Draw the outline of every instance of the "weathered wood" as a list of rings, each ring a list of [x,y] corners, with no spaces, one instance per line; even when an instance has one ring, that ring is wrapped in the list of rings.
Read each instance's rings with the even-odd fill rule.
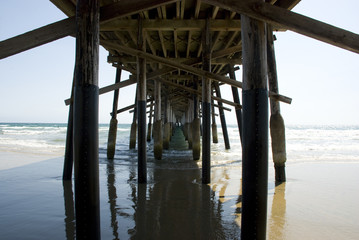
[[[280,112],[280,107],[279,102],[275,101],[271,99],[270,102],[271,113],[270,122],[270,129],[272,149],[272,153],[275,171],[275,178],[277,182],[285,182],[286,180],[285,169],[286,155],[285,124]],[[279,92],[278,87],[278,79],[277,74],[275,54],[272,27],[269,25],[267,25],[267,53],[268,75],[268,81],[269,89],[273,92]]]
[[[220,121],[221,121],[222,132],[224,140],[225,145],[225,149],[230,149],[230,145],[227,128],[224,111],[222,107],[223,107],[223,103],[222,102],[218,102],[219,108]],[[219,84],[218,86],[218,82],[214,82],[213,84],[216,92],[217,97],[221,98],[221,94]]]
[[[152,60],[171,67],[180,69],[191,73],[201,77],[207,78],[228,84],[235,87],[242,88],[242,82],[238,81],[222,76],[200,69],[185,64],[174,62],[164,58],[143,52],[139,51],[135,49],[123,46],[111,41],[103,40],[101,43],[109,47],[131,55],[141,57]],[[270,93],[270,97],[273,97],[278,100],[290,104],[292,99],[282,95],[274,93]]]
[[[187,113],[188,111],[187,118],[187,128],[188,126],[187,135],[188,145],[188,149],[192,149],[193,134],[192,130],[193,112],[193,103],[192,99],[189,99],[188,102],[188,106]]]
[[[203,129],[202,142],[202,183],[207,184],[211,182],[211,144],[210,140],[211,136],[211,94],[211,80],[208,76],[204,75],[202,78],[202,125]],[[202,67],[204,71],[209,72],[211,71],[211,39],[209,22],[207,19],[206,25],[203,31],[203,54],[202,52],[203,62]]]
[[[79,239],[100,239],[100,215],[99,184],[99,165],[98,134],[98,105],[99,101],[98,74],[99,48],[99,1],[95,0],[77,0],[76,19],[76,27],[77,31],[76,40],[75,85],[74,92],[74,130],[73,134],[74,150],[75,182],[75,199],[76,221],[76,237]]]
[[[115,154],[116,141],[117,133],[117,122],[118,124],[117,118],[117,114],[112,114],[111,117],[109,132],[108,136],[107,151],[107,158],[109,159],[113,159]],[[118,107],[119,88],[114,91],[113,108],[112,113],[116,112]],[[116,75],[115,84],[120,82],[121,78],[121,72],[122,72],[120,68],[116,68]]]
[[[151,101],[149,115],[150,113],[149,117],[149,121],[147,131],[147,142],[150,142],[152,137],[151,138],[152,134],[152,123],[153,113],[152,115],[153,111],[153,105],[154,107],[153,101]]]
[[[179,1],[180,0],[122,0],[102,7],[100,13],[100,18],[101,24],[111,21],[117,18],[129,16],[144,11],[155,8],[172,3]]]
[[[212,59],[212,64],[222,64],[241,65],[242,63],[242,58],[240,57],[232,58],[230,59],[226,57],[220,57],[218,58]],[[122,63],[132,64],[136,63],[136,57],[122,56],[108,56],[107,61],[111,63],[121,62]],[[180,56],[176,58],[172,57],[167,57],[166,59],[176,62],[181,63],[190,62],[188,63],[194,62],[198,62],[200,58],[193,58],[189,57],[185,58],[181,58]],[[194,77],[190,75],[172,75],[168,77],[182,79],[185,79],[183,78],[191,79]],[[156,61],[149,60],[149,62],[154,62]],[[118,65],[113,65],[116,66]]]
[[[70,103],[69,110],[68,121],[66,139],[66,143],[64,160],[63,175],[63,181],[67,181],[72,179],[73,161],[73,102]],[[74,72],[73,81],[72,85],[71,94],[71,98],[73,98],[74,92],[75,83],[76,79],[75,74],[75,69]]]
[[[192,89],[193,88],[186,87],[182,85],[178,84],[165,80],[162,78],[158,78],[158,82],[159,81],[168,85],[173,86],[180,89],[184,90],[190,93],[197,94],[200,96],[202,96],[202,92],[201,91]],[[211,99],[230,105],[237,108],[242,108],[242,106],[233,102],[229,101],[225,99],[221,98],[211,95]],[[222,106],[224,110],[230,111],[230,109],[228,109]]]
[[[242,109],[238,108],[235,109],[236,114],[237,124],[239,132],[241,142],[242,144]],[[234,87],[231,87],[232,91],[233,99],[234,103],[239,104],[240,104],[240,100],[238,92],[238,89]],[[233,65],[230,65],[229,67],[230,69],[229,74],[231,79],[236,79],[235,73]]]
[[[241,229],[241,239],[266,239],[267,205],[268,183],[268,101],[266,51],[266,44],[265,23],[248,17],[241,14],[242,28],[243,62],[243,88],[242,92],[243,98],[243,126],[242,175],[243,183],[242,206]]]
[[[0,42],[0,59],[2,59],[10,56],[59,39],[68,36],[76,34],[76,28],[75,17],[71,17],[34,30]],[[124,0],[105,6],[101,7],[100,22],[102,24],[117,18],[123,17],[138,13],[142,11],[178,1],[179,0]]]
[[[134,108],[133,116],[130,132],[130,134],[129,149],[135,149],[136,145],[137,127],[137,98],[138,90],[138,86],[137,84],[136,90],[135,103],[133,104]]]
[[[211,113],[212,121],[212,142],[214,143],[218,143],[218,133],[217,129],[216,118],[217,114],[215,112],[214,103],[214,99],[212,99],[212,115]]]
[[[198,102],[199,104],[198,97],[198,93],[197,95],[196,93],[192,95],[193,99],[193,118],[194,118],[192,122],[192,152],[193,160],[199,160],[200,158],[201,151],[200,136],[200,127],[201,123],[199,117],[199,111]],[[194,79],[193,89],[196,90],[198,89],[198,79]]]
[[[222,50],[217,51],[212,53],[212,59],[217,58],[218,58],[241,51],[242,50],[242,46],[233,46],[235,47],[226,48]],[[165,74],[170,73],[177,70],[177,68],[169,67],[164,67],[161,69],[148,74],[147,78],[149,79],[153,79]],[[181,63],[184,64],[191,66],[202,63],[202,58],[198,58],[194,59],[189,59]]]
[[[205,20],[201,19],[143,19],[143,29],[150,31],[173,31],[174,29],[177,31],[201,31],[205,25]],[[120,20],[112,21],[109,23],[101,25],[101,31],[134,31],[138,26],[138,21],[131,19],[122,19]],[[217,19],[215,20],[209,20],[211,25],[211,31],[240,31],[240,20],[228,19]]]
[[[130,79],[120,82],[104,87],[98,90],[100,95],[106,93],[110,92],[114,90],[122,88],[137,83],[137,81],[136,79],[131,77]],[[71,101],[71,98],[67,99],[65,101],[66,106],[67,105],[69,105]]]
[[[327,43],[359,54],[359,35],[351,32],[302,15],[283,8],[271,5],[271,4],[259,1],[248,1],[226,0],[203,0],[203,2],[224,8],[230,11],[234,11],[240,14],[245,14],[251,17],[274,25],[278,25],[284,28],[304,35]]]
[[[75,18],[71,17],[45,26],[28,32],[6,40],[0,42],[0,59],[2,59],[16,54],[30,49],[44,44],[57,40],[67,36],[72,35],[76,32]]]
[[[154,119],[155,117],[153,129],[154,147],[154,155],[155,159],[159,160],[162,159],[163,143],[162,127],[161,112],[161,82],[157,81],[155,81],[155,110]]]
[[[137,148],[138,154],[138,183],[147,183],[147,152],[146,129],[147,121],[146,112],[146,104],[147,106],[146,100],[147,96],[146,77],[146,61],[144,58],[138,57],[137,64],[137,84],[138,88],[137,99],[138,124],[138,150]],[[139,18],[138,29],[138,49],[141,51],[146,51],[146,36],[144,31],[142,27],[142,20],[143,19]]]
[[[167,92],[169,91],[166,91],[164,109],[164,115],[163,138],[163,149],[164,149],[168,150],[169,148],[171,132],[170,131],[170,124],[169,120],[170,114],[170,104]]]

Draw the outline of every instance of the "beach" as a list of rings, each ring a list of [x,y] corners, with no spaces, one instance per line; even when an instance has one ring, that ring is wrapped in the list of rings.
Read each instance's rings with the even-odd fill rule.
[[[103,124],[100,128],[100,217],[102,239],[240,239],[241,187],[241,156],[238,129],[230,127],[231,150],[224,150],[223,139],[219,133],[219,144],[212,144],[212,176],[210,185],[201,185],[201,163],[191,160],[191,152],[186,149],[179,150],[172,147],[164,153],[164,160],[156,161],[151,157],[152,145],[148,143],[148,184],[137,184],[136,150],[128,150],[129,125],[119,125],[115,158],[112,162],[106,159],[106,136],[109,127]],[[274,179],[273,163],[269,160],[267,239],[359,239],[359,210],[356,203],[359,196],[359,153],[359,127],[314,127],[295,126],[287,128],[287,182],[276,186]],[[75,233],[73,183],[63,184],[62,179],[63,158],[61,154],[55,158],[49,155],[48,161],[39,156],[38,160],[25,161],[26,156],[37,153],[23,153],[12,151],[11,162],[16,160],[23,163],[15,166],[9,166],[0,170],[0,221],[1,239],[74,239]],[[60,139],[64,137],[65,126],[46,126],[42,131],[47,131],[47,144],[54,147],[47,154],[61,153],[62,141],[52,141],[49,132],[56,132],[54,138]],[[8,156],[3,147],[5,139],[12,138],[6,133],[9,127],[2,127],[0,165],[3,165]],[[17,137],[21,138],[34,139],[28,136]]]

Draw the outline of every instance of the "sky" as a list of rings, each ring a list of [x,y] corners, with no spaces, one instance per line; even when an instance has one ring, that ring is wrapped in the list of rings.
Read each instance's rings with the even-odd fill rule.
[[[280,93],[293,99],[292,105],[281,103],[281,111],[286,124],[354,124],[359,125],[359,55],[298,34],[288,31],[275,34],[277,38],[275,45],[279,86]],[[0,60],[0,122],[33,122],[66,123],[68,116],[68,108],[63,102],[70,96],[72,83],[75,55],[75,38],[67,37]],[[0,41],[66,18],[67,17],[48,0],[13,0],[2,2],[0,10]],[[356,11],[359,7],[359,1],[353,0],[319,0],[313,1],[303,0],[292,10],[304,15],[359,34],[359,16]],[[100,46],[99,86],[103,87],[115,83],[115,68],[107,63],[107,52]],[[113,93],[108,93],[100,96],[99,123],[109,123],[112,109]],[[119,108],[125,107],[134,103],[135,85],[120,89]],[[119,123],[131,123],[132,115],[126,112],[118,115]],[[221,86],[222,98],[232,100],[230,87]],[[227,123],[232,124],[236,123],[234,110],[226,113]],[[240,69],[236,74],[238,80],[242,81],[242,73]],[[128,73],[123,73],[122,80],[128,79]]]

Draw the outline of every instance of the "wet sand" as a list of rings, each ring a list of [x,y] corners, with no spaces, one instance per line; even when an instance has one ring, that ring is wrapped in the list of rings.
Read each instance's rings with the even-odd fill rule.
[[[240,239],[241,190],[241,168],[239,163],[219,165],[212,168],[212,184],[209,186],[200,184],[200,169],[195,162],[180,162],[181,169],[172,168],[171,160],[149,163],[149,184],[139,186],[137,182],[135,161],[116,161],[112,162],[102,159],[100,166],[101,233],[103,239]],[[275,186],[273,172],[270,167],[268,203],[268,239],[359,239],[359,209],[356,204],[359,197],[359,163],[305,163],[301,164],[287,164],[287,183]],[[62,170],[62,157],[19,167],[0,171],[0,223],[1,239],[74,239],[75,226],[74,222],[73,193],[71,183],[63,186],[61,178]]]

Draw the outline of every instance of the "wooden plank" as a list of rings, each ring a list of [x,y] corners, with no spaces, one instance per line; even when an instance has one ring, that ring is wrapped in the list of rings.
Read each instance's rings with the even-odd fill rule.
[[[205,77],[234,86],[238,88],[242,88],[242,82],[238,81],[222,76],[203,70],[184,64],[175,62],[164,58],[143,52],[127,47],[122,46],[116,43],[111,41],[103,40],[101,43],[111,48],[116,49],[125,53],[135,56],[141,57],[155,61],[174,68],[178,68],[182,70],[186,71],[201,77]],[[290,104],[292,99],[279,94],[273,93],[269,93],[270,97],[274,97],[276,100],[284,102]],[[148,78],[149,80],[149,75]]]
[[[128,16],[144,11],[159,7],[168,4],[173,3],[178,1],[180,0],[122,0],[115,3],[102,7],[100,11],[100,21],[101,23],[105,23],[113,20],[114,19],[121,17]]]
[[[224,8],[230,11],[234,11],[271,24],[281,26],[284,28],[304,35],[327,43],[359,54],[359,35],[351,32],[325,23],[288,10],[280,7],[274,6],[268,3],[256,1],[218,0],[203,0],[203,2]]]

